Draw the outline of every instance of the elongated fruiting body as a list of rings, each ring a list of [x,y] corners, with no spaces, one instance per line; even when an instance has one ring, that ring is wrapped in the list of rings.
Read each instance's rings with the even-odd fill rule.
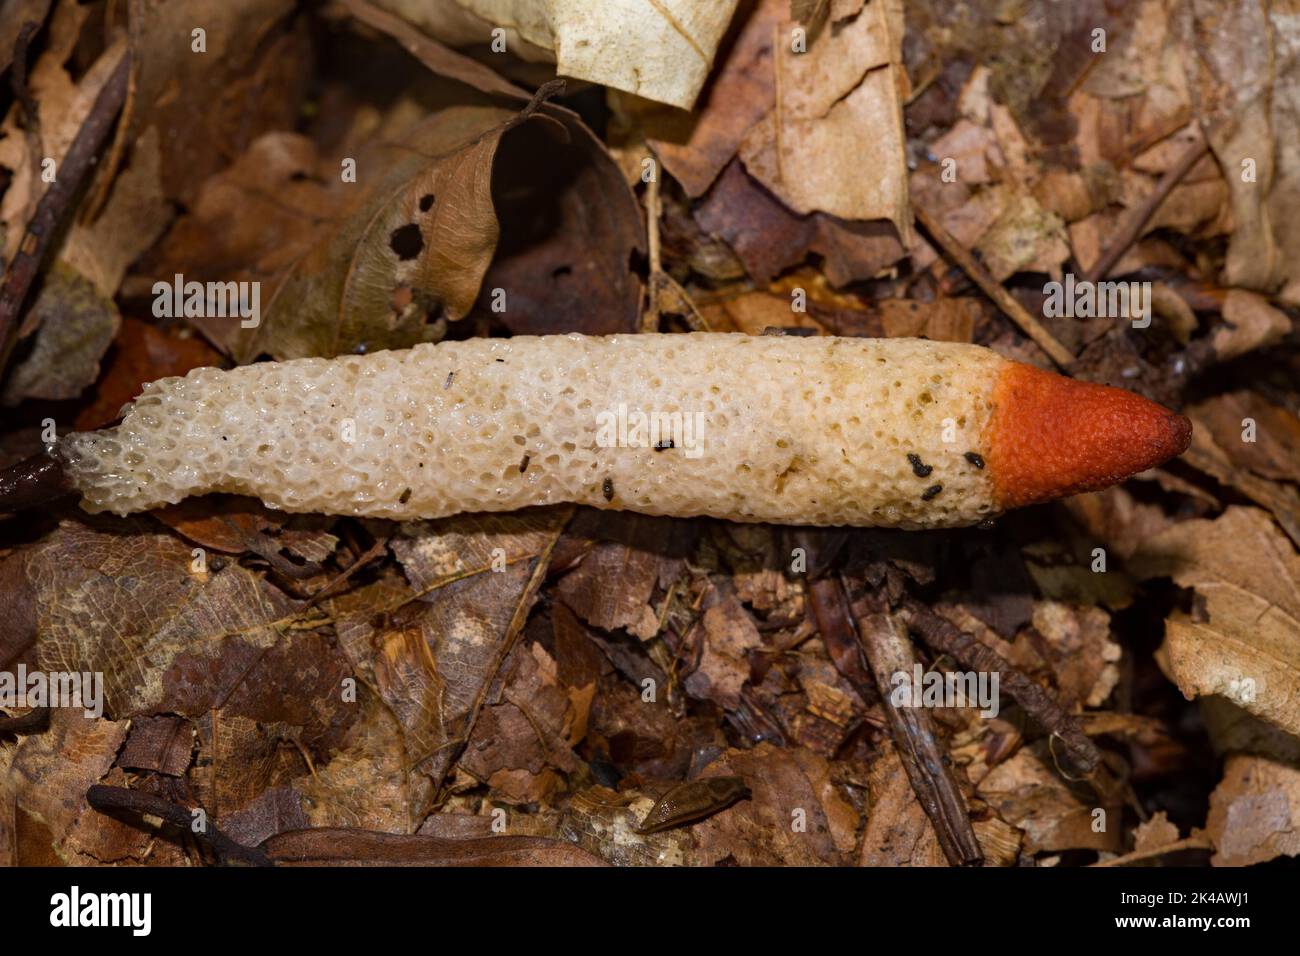
[[[67,435],[57,450],[87,510],[126,514],[214,491],[248,494],[287,511],[415,519],[567,502],[653,514],[796,524],[929,528],[971,525],[1007,509],[1111,484],[1183,451],[1191,435],[1188,420],[1127,391],[1075,381],[1010,361],[983,347],[918,340],[694,334],[594,336],[577,335],[468,340],[368,355],[255,364],[226,371],[207,368],[151,383],[112,430]]]

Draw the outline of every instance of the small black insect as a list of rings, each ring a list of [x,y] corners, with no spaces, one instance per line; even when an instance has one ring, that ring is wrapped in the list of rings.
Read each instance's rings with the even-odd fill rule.
[[[526,471],[530,461],[530,455],[525,454],[522,459],[519,466],[519,471],[522,475]]]
[[[410,500],[412,493],[412,489],[408,487],[403,492],[399,498],[399,503],[406,504]]]
[[[603,495],[607,501],[612,501],[614,494],[614,485],[611,478],[606,478],[603,483]]]
[[[975,452],[967,452],[964,456],[967,461],[979,469],[983,469],[985,466],[985,462],[982,456]]]
[[[654,451],[661,451],[674,448],[675,444],[673,439],[665,439],[667,440],[662,440],[654,445]]]
[[[935,498],[941,492],[943,488],[942,484],[934,484],[925,490],[921,497],[922,501],[929,501]]]
[[[933,466],[924,464],[920,456],[914,453],[908,453],[907,458],[915,475],[922,478],[929,476],[933,470]]]

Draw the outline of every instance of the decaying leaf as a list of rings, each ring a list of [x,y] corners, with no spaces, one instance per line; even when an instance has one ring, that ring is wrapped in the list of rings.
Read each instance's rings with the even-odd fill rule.
[[[29,315],[29,322],[38,323],[30,353],[11,371],[4,385],[2,399],[4,405],[13,405],[30,398],[55,400],[75,398],[98,377],[101,359],[113,340],[121,321],[115,305],[87,280],[65,265],[51,271]]]
[[[218,261],[237,263],[237,270],[223,269],[220,281],[260,281],[260,322],[239,316],[203,316],[201,328],[213,341],[243,363],[265,352],[279,359],[403,347],[441,335],[440,321],[460,319],[470,311],[496,245],[499,230],[491,197],[491,168],[502,134],[517,121],[515,111],[485,104],[444,109],[391,142],[379,141],[355,159],[355,180],[319,172],[313,144],[294,134],[269,134],[256,142],[234,166],[205,185],[194,211],[174,229],[172,249],[157,271],[169,286],[175,273],[200,282],[216,280],[211,261],[214,233],[220,249]]]
[[[103,673],[105,712],[116,719],[162,711],[198,716],[219,705],[266,722],[279,720],[320,730],[343,718],[337,687],[344,674],[338,655],[326,651],[320,636],[291,628],[298,604],[254,572],[232,562],[220,567],[195,555],[192,546],[146,525],[65,523],[26,555],[26,579],[37,600],[37,654],[42,669]]]
[[[70,861],[65,859],[64,841],[77,819],[90,813],[85,801],[85,791],[108,771],[128,731],[128,722],[89,718],[76,709],[60,708],[52,712],[50,729],[46,733],[25,737],[16,748],[0,748],[0,861],[6,866],[29,865],[62,865]]]
[[[1136,555],[1133,562],[1145,577],[1166,576],[1196,592],[1197,600],[1190,613],[1175,612],[1167,621],[1161,662],[1187,698],[1220,694],[1260,718],[1292,734],[1300,735],[1300,557],[1263,511],[1233,505],[1216,519],[1182,522],[1153,537]]]
[[[1245,866],[1270,860],[1280,856],[1300,856],[1300,771],[1293,765],[1260,757],[1237,755],[1226,760],[1223,779],[1211,797],[1211,805],[1207,821],[1207,831],[1217,850],[1212,860],[1215,866]]]
[[[443,780],[473,727],[490,686],[521,629],[548,566],[550,552],[568,514],[563,509],[513,515],[465,516],[417,526],[391,543],[409,583],[402,585],[384,580],[329,602],[340,642],[353,665],[373,689],[398,727],[403,766],[415,769],[438,785]]]
[[[832,30],[824,30],[805,52],[795,50],[788,27],[777,31],[781,42],[774,44],[775,83],[781,94],[768,116],[749,130],[739,150],[747,170],[797,213],[820,211],[849,220],[890,219],[906,246],[911,240],[911,215],[908,203],[900,93],[903,76],[900,64],[902,5],[894,0],[871,0]]]

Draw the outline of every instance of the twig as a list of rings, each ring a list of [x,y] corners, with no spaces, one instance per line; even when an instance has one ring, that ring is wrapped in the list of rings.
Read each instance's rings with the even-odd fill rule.
[[[895,707],[891,699],[893,674],[911,674],[915,661],[912,645],[905,631],[896,624],[883,594],[868,592],[851,607],[858,634],[888,718],[894,741],[914,791],[931,821],[940,844],[950,864],[957,866],[982,865],[984,857],[970,821],[965,799],[952,772],[950,760],[942,747],[930,711],[920,707]],[[847,600],[841,590],[839,600]]]
[[[327,597],[331,596],[341,584],[350,579],[352,575],[384,552],[388,543],[388,538],[381,538],[362,554],[347,568],[313,594],[301,608],[300,612],[315,605]]]
[[[1173,189],[1209,149],[1208,139],[1202,136],[1181,154],[1173,166],[1166,171],[1151,194],[1146,197],[1141,204],[1133,209],[1118,236],[1106,249],[1095,263],[1085,271],[1084,280],[1091,283],[1104,279],[1131,245],[1136,241],[1147,222]]]
[[[1214,849],[1214,844],[1205,833],[1197,833],[1186,838],[1151,849],[1136,851],[1111,859],[1091,864],[1092,868],[1122,867],[1177,852],[1195,849]]]
[[[51,711],[49,706],[35,708],[24,714],[17,716],[8,716],[0,715],[0,734],[11,734],[17,736],[27,735],[42,732],[47,728]]]
[[[39,144],[40,125],[39,108],[28,84],[28,52],[32,40],[39,29],[39,25],[33,21],[26,21],[20,29],[14,44],[12,55],[12,65],[11,84],[15,98],[22,106],[25,127],[29,137]]]
[[[994,650],[932,611],[913,598],[907,597],[900,603],[909,615],[908,625],[932,648],[951,655],[964,666],[973,670],[999,673],[1002,687],[1040,724],[1061,740],[1072,759],[1084,773],[1091,774],[1101,766],[1101,753],[1080,728],[1078,720],[1067,712],[1039,686]]]
[[[144,792],[121,787],[94,785],[86,793],[86,800],[92,808],[102,811],[124,811],[144,815],[152,815],[194,834],[196,838],[210,847],[221,862],[235,861],[256,866],[273,866],[265,851],[258,847],[252,847],[239,843],[223,833],[216,825],[210,822],[200,831],[193,831],[193,809]]]
[[[918,205],[914,204],[914,211],[921,225],[942,250],[958,264],[986,295],[1063,369],[1068,368],[1076,357],[1063,345],[1006,290],[974,257],[939,221]]]
[[[46,505],[70,493],[73,489],[61,463],[56,459],[44,453],[40,453],[0,471],[0,513],[12,513]]]
[[[130,72],[130,55],[125,48],[63,159],[57,177],[41,198],[0,291],[0,373],[6,366],[16,340],[21,309],[52,239],[66,215],[74,198],[110,131],[126,97]]]
[[[644,198],[647,232],[647,243],[649,263],[649,280],[647,286],[647,307],[642,319],[642,332],[658,332],[660,316],[658,297],[659,287],[659,277],[662,271],[661,249],[659,223],[662,212],[660,197],[658,160],[654,157],[652,174],[647,184]]]

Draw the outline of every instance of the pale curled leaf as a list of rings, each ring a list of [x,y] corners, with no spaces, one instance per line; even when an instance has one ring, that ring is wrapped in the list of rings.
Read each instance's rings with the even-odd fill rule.
[[[739,150],[747,170],[797,213],[821,211],[849,220],[892,220],[906,246],[910,242],[911,226],[900,93],[902,7],[891,0],[870,0],[855,17],[820,35],[804,53],[794,51],[788,28],[779,28],[774,60],[778,95],[773,112],[750,130]]]
[[[1153,537],[1136,555],[1131,565],[1146,577],[1168,576],[1181,586],[1194,589],[1202,604],[1190,614],[1176,613],[1168,619],[1160,658],[1186,698],[1220,694],[1256,716],[1290,733],[1300,735],[1300,556],[1262,510],[1233,506],[1217,519],[1184,521]]]
[[[493,31],[501,28],[507,51],[530,62],[555,62],[557,74],[594,82],[686,109],[691,107],[709,74],[715,53],[739,0],[575,0],[380,0],[379,5],[401,16],[425,32],[453,46],[485,44],[493,40]]]
[[[1300,770],[1290,764],[1258,756],[1232,755],[1226,760],[1223,779],[1211,796],[1206,830],[1218,850],[1211,862],[1217,866],[1245,866],[1270,860],[1280,856],[1300,856]]]

